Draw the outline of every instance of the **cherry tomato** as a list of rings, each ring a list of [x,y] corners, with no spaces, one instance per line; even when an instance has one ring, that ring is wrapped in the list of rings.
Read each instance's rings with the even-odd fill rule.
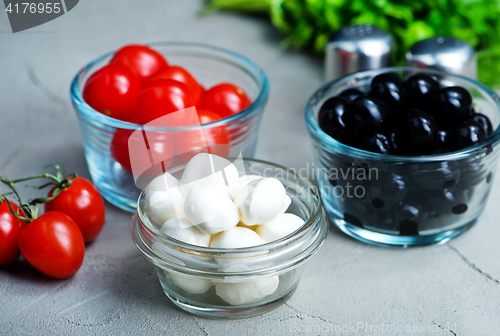
[[[183,68],[179,66],[169,66],[158,71],[151,79],[150,82],[152,82],[161,79],[170,79],[178,81],[185,84],[191,92],[196,105],[199,102],[205,90],[188,71]]]
[[[110,149],[111,155],[127,172],[132,173],[132,170],[128,148],[128,141],[129,137],[133,132],[133,130],[123,129],[117,129],[112,138],[110,145]]]
[[[169,79],[162,79],[149,83],[139,94],[137,100],[137,115],[140,121],[144,124],[163,116],[189,107],[194,106],[194,100],[191,93],[186,85],[177,81]]]
[[[197,112],[200,124],[202,125],[217,121],[223,118],[218,114],[212,111],[205,109],[197,109]]]
[[[227,83],[223,83],[212,87],[204,93],[199,106],[202,109],[212,110],[224,118],[235,114],[248,107],[251,103],[250,99],[242,89],[232,84]]]
[[[84,178],[77,177],[72,180],[71,185],[63,190],[52,200],[44,204],[45,212],[58,211],[68,215],[79,227],[85,243],[92,241],[99,235],[103,227],[105,219],[105,207],[101,196],[98,190],[91,182]],[[52,190],[48,196],[52,196]]]
[[[202,126],[200,130],[187,131],[177,132],[175,141],[176,145],[176,150],[178,154],[188,153],[192,156],[198,152],[207,151],[203,149],[208,147],[210,153],[214,149],[219,156],[227,156],[229,153],[229,146],[209,146],[212,145],[226,145],[230,144],[230,138],[229,133],[225,126],[207,127]],[[197,112],[200,124],[203,125],[222,119],[218,114],[210,110],[198,109]],[[189,160],[192,157],[186,157],[183,161]]]
[[[144,45],[127,45],[118,50],[110,61],[111,64],[119,64],[128,67],[141,80],[143,84],[146,84],[155,73],[168,65],[168,63],[163,56],[156,51]]]
[[[0,266],[5,266],[15,261],[17,257],[19,248],[18,243],[20,234],[26,226],[25,222],[18,219],[12,214],[6,201],[2,199],[0,207]],[[20,209],[18,207],[14,202],[8,201],[12,207],[14,211],[22,216],[25,216],[24,212]]]
[[[150,153],[154,159],[161,158],[160,160],[156,160],[156,162],[160,161],[164,161],[165,169],[169,165],[170,159],[174,157],[174,144],[172,141],[172,135],[167,132],[147,132],[147,136]],[[129,139],[134,130],[118,129],[113,136],[110,147],[111,155],[127,172],[132,173],[132,168],[129,150]],[[133,142],[132,144],[132,148],[142,148],[141,144]],[[136,156],[148,157],[148,163],[149,161],[149,153],[139,153]],[[143,141],[141,138],[135,141]]]
[[[83,263],[85,248],[83,237],[78,226],[70,217],[63,213],[56,211],[51,211],[40,216],[34,220],[21,232],[19,240],[19,247],[22,254],[27,261],[35,268],[42,273],[48,276],[61,279],[69,277],[76,273]]]
[[[125,120],[128,122],[136,124],[141,124],[141,123],[138,117],[137,118],[137,114],[134,115],[134,116],[129,119]]]
[[[84,100],[94,109],[113,118],[122,120],[126,120],[134,116],[136,112],[136,102],[137,96],[142,89],[142,85],[138,78],[127,68],[123,66],[114,64],[109,64],[92,74],[85,84],[82,95]]]
[[[212,146],[215,145],[230,145],[230,136],[228,131],[225,126],[209,127],[202,127],[203,134],[206,142],[209,148],[209,152],[216,154],[223,157],[228,156],[229,152],[229,146]],[[207,110],[200,109],[198,112],[198,116],[202,125],[210,123],[222,119],[217,113]]]

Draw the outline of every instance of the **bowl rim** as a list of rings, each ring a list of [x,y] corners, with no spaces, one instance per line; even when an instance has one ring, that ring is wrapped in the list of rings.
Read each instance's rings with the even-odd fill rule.
[[[472,155],[481,153],[489,146],[500,141],[500,124],[496,129],[488,138],[475,145],[457,151],[439,154],[416,156],[393,155],[370,152],[347,145],[333,138],[324,132],[320,127],[314,115],[312,107],[318,96],[321,96],[332,87],[341,83],[350,81],[362,76],[374,76],[385,73],[396,72],[417,72],[429,74],[438,75],[459,79],[467,82],[489,95],[497,106],[497,113],[500,114],[500,97],[490,88],[468,77],[430,68],[410,67],[403,66],[399,67],[388,67],[362,71],[344,76],[329,82],[323,85],[313,93],[306,104],[305,113],[306,124],[310,133],[324,143],[328,150],[336,151],[339,147],[347,155],[351,155],[360,158],[391,162],[418,163],[448,161],[468,158]]]
[[[235,253],[257,252],[261,252],[271,249],[279,249],[299,240],[313,227],[313,225],[322,221],[322,202],[320,194],[312,183],[306,179],[302,178],[299,174],[288,168],[274,163],[262,160],[247,158],[243,158],[243,162],[249,162],[267,165],[281,170],[297,178],[299,182],[304,184],[303,188],[308,190],[309,194],[317,198],[317,202],[314,202],[314,208],[309,217],[301,227],[293,232],[279,239],[259,245],[255,246],[239,248],[218,248],[204,247],[187,243],[170,237],[159,230],[154,231],[147,225],[138,221],[138,225],[146,229],[147,233],[159,239],[159,242],[173,246],[179,246],[181,250],[187,250],[193,253],[198,253],[205,256],[208,254]],[[144,195],[144,189],[140,194],[137,203],[136,212],[140,221],[145,221],[150,222],[145,213],[141,211],[140,202]],[[166,173],[184,168],[186,163],[168,170]]]
[[[202,43],[188,42],[164,41],[141,44],[155,49],[158,47],[189,48],[193,50],[205,50],[218,53],[226,58],[231,57],[242,63],[242,64],[259,82],[260,89],[257,96],[248,107],[236,114],[207,124],[203,124],[203,128],[210,128],[225,125],[256,114],[264,105],[268,98],[270,86],[267,76],[263,70],[257,64],[240,54],[227,49]],[[118,50],[114,50],[98,57],[81,68],[74,77],[70,85],[70,93],[71,99],[78,113],[83,115],[85,118],[95,120],[107,126],[118,128],[135,130],[139,128],[148,131],[177,131],[197,129],[200,126],[170,127],[146,126],[116,119],[99,112],[88,105],[84,100],[78,84],[80,78],[86,74],[98,63],[114,54]]]

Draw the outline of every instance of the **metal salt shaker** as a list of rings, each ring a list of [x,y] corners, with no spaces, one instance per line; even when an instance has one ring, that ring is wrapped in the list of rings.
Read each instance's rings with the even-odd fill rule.
[[[470,44],[458,39],[451,37],[436,37],[417,42],[406,52],[406,65],[424,68],[432,68],[465,76],[473,79],[477,79],[477,60],[473,49]]]
[[[386,32],[376,27],[367,24],[365,25],[354,25],[343,28],[332,34],[326,47],[325,60],[325,70],[326,80],[330,81],[348,74],[364,70],[386,67],[391,66],[391,60],[394,43],[392,36]]]

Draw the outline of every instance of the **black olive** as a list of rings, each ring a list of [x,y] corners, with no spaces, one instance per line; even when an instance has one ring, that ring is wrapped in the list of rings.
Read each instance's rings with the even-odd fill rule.
[[[432,76],[426,74],[420,73],[407,78],[403,85],[403,89],[405,93],[407,104],[411,106],[420,108],[424,110],[429,110],[432,106],[432,99],[435,94],[439,91],[440,85],[436,78]]]
[[[459,125],[454,131],[452,140],[451,145],[453,150],[458,150],[466,148],[474,145],[487,138],[486,133],[482,125],[477,122],[473,120],[466,120]]]
[[[472,108],[472,98],[469,92],[462,87],[454,86],[440,89],[434,97],[434,103],[432,113],[436,120],[443,129],[457,124],[469,118],[475,112]]]
[[[417,202],[410,200],[404,200],[398,205],[394,207],[393,214],[393,219],[399,226],[400,231],[399,235],[404,236],[415,236],[419,234],[418,230],[420,225],[425,221],[426,214],[424,210],[422,205]]]
[[[360,149],[376,153],[385,154],[391,154],[391,148],[389,140],[386,136],[382,134],[377,133],[365,139],[362,143],[360,147]]]
[[[373,207],[377,209],[383,208],[387,210],[401,202],[404,198],[406,194],[406,184],[400,175],[389,173],[384,173],[380,175],[380,179],[370,181],[372,182],[369,189],[367,189],[367,194]]]
[[[346,139],[347,133],[345,125],[342,119],[342,117],[349,108],[349,102],[345,98],[336,96],[329,99],[322,105],[319,111],[318,116],[318,123],[322,130],[329,135],[334,138],[342,142]]]
[[[406,118],[404,121],[396,131],[394,138],[394,143],[401,155],[422,155],[428,153],[433,143],[437,126],[437,125],[433,117],[427,113],[416,109],[411,109],[408,113]]]
[[[385,74],[381,74],[374,77],[371,82],[371,86],[373,86],[380,83],[391,83],[397,86],[401,86],[402,85],[402,81],[401,77],[393,73],[383,73]]]
[[[467,204],[470,200],[472,196],[474,189],[466,189],[450,191],[451,190],[445,189],[443,190],[440,196],[439,202],[439,207],[440,213],[446,215],[453,214],[458,215],[466,212],[468,208]]]
[[[357,97],[351,104],[351,108],[343,116],[343,120],[346,126],[349,131],[356,131],[360,133],[364,133],[365,136],[371,133],[382,132],[390,127],[391,120],[391,116],[383,102],[375,98],[363,97]]]
[[[493,127],[488,117],[482,114],[476,113],[469,119],[471,119],[480,124],[483,128],[485,132],[487,137],[491,135],[493,132]]]
[[[437,130],[435,134],[435,139],[434,143],[432,147],[432,154],[439,154],[449,152],[450,150],[451,139],[451,135],[449,131],[441,129],[442,130]]]
[[[399,76],[392,74],[383,74],[373,78],[370,88],[369,92],[369,96],[376,98],[384,102],[385,105],[392,111],[396,111],[403,106],[404,98],[404,92],[403,92],[401,79]]]
[[[357,98],[361,96],[365,96],[365,93],[357,89],[353,88],[345,90],[341,93],[340,92],[340,96],[345,98],[350,102],[354,101]]]

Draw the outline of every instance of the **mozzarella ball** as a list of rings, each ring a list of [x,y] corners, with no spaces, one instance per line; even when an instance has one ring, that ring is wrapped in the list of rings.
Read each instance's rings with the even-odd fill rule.
[[[299,228],[305,223],[303,219],[293,214],[287,213],[278,215],[275,219],[265,224],[257,226],[255,232],[266,242],[270,242],[276,240],[285,236],[293,232]]]
[[[282,183],[278,180],[274,178],[263,178],[261,179],[256,179],[248,183],[238,194],[235,199],[235,202],[238,206],[240,213],[242,223],[248,226],[259,224],[263,224],[273,219],[282,211],[286,204],[286,192]]]
[[[209,279],[202,279],[190,276],[179,274],[171,271],[167,271],[169,276],[176,285],[186,291],[191,293],[200,294],[205,292],[211,287],[212,283]]]
[[[246,227],[237,226],[233,228],[213,236],[210,247],[215,248],[226,248],[230,249],[250,247],[264,244],[265,242],[256,232]],[[268,252],[268,250],[261,251],[251,252],[226,253],[220,258],[215,258],[215,260],[218,264],[227,266],[235,264],[243,265],[249,263],[258,263],[265,260],[265,256]]]
[[[217,188],[204,186],[205,187],[197,187],[191,190],[187,196],[184,205],[184,211],[188,220],[195,225],[198,229],[207,234],[212,234],[227,230],[236,226],[240,219],[239,213],[237,208],[230,198],[224,193]]]
[[[173,176],[169,173],[165,173],[163,174],[158,176],[153,179],[146,187],[146,192],[151,191],[166,191],[170,188],[177,187],[179,186],[179,181]]]
[[[273,276],[268,276],[249,281],[234,283],[229,283],[217,282],[215,288],[216,294],[231,305],[241,305],[256,302],[269,295],[275,292],[279,284],[279,277],[275,275]]]
[[[185,198],[193,188],[203,186],[210,186],[218,189],[232,199],[235,197],[238,190],[239,175],[236,166],[226,159],[217,155],[204,153],[200,153],[193,157],[188,163],[185,168],[181,179],[180,188],[182,194]]]
[[[280,213],[285,213],[291,204],[291,198],[287,195],[286,194],[285,201],[284,205]]]
[[[236,205],[238,206],[240,204],[237,202],[242,202],[245,198],[241,195],[238,197],[239,194],[243,194],[248,195],[250,188],[247,185],[253,181],[255,181],[263,179],[263,177],[256,175],[244,175],[239,178],[239,180],[238,187],[236,196],[234,200]],[[252,191],[254,189],[252,188],[251,188]]]
[[[236,226],[231,229],[221,232],[214,236],[210,245],[210,247],[215,248],[241,248],[255,246],[260,245],[266,243],[257,233],[250,229],[245,227]]]
[[[254,175],[242,175],[244,176],[240,176],[238,186],[238,193],[244,189],[249,183],[253,181],[262,179],[263,178],[262,176]]]
[[[239,263],[237,264],[232,264],[219,269],[225,272],[231,273],[238,272],[243,272],[250,271],[253,269],[248,266],[249,265]]]
[[[244,175],[240,176],[239,180],[239,184],[240,186],[244,186],[250,182],[254,180],[262,179],[263,177],[259,175],[255,175],[249,174],[248,175]]]
[[[161,228],[161,231],[171,237],[176,239],[190,244],[199,246],[208,247],[211,239],[211,235],[206,233],[202,232],[197,228],[185,217],[180,217],[171,219],[165,222]]]
[[[181,193],[179,187],[179,181],[170,174],[166,173],[157,177],[149,183],[145,190],[145,208],[146,212],[152,220],[159,224],[161,224],[170,219],[182,216],[184,216],[184,198]]]

